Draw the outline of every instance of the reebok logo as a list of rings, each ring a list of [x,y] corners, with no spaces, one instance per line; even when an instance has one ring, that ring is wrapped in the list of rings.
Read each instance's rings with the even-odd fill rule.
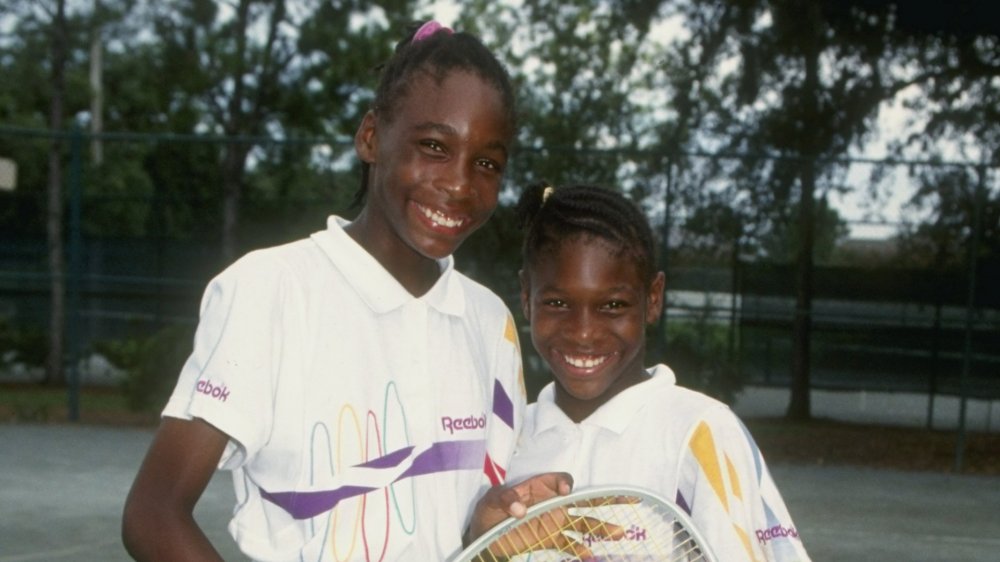
[[[229,389],[224,385],[213,385],[210,380],[199,380],[196,386],[197,392],[204,394],[225,403],[229,395]]]
[[[454,418],[447,416],[441,417],[442,428],[452,434],[456,431],[472,430],[485,428],[486,419],[484,414],[478,417],[472,415],[462,418]]]
[[[605,541],[615,541],[620,540],[638,542],[647,540],[647,531],[643,528],[635,525],[631,525],[623,530],[625,532],[621,538],[610,538],[587,532],[582,535],[582,540],[587,547],[590,547],[597,543]]]
[[[787,537],[797,538],[798,534],[795,528],[786,528],[779,524],[767,529],[760,529],[756,531],[756,537],[761,544],[765,544],[772,539]]]

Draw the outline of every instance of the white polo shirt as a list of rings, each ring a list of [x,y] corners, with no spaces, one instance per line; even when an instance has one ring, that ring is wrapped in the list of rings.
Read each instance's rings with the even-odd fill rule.
[[[726,405],[702,394],[676,385],[674,373],[666,366],[659,365],[649,370],[651,378],[619,393],[578,425],[568,418],[554,402],[554,382],[543,388],[536,403],[530,404],[508,477],[513,481],[547,471],[565,471],[573,474],[575,490],[597,485],[627,485],[643,487],[679,504],[687,511],[721,561],[805,561],[809,559],[783,501],[749,432]]]
[[[416,299],[342,230],[347,221],[331,216],[327,230],[297,242],[247,254],[214,279],[205,290],[193,352],[162,415],[206,420],[232,438],[218,466],[233,471],[237,503],[229,529],[245,554],[258,561],[441,560],[458,550],[475,501],[488,485],[502,481],[522,418],[525,399],[516,331],[509,310],[495,294],[454,270],[451,257],[441,261],[442,276],[428,293]]]

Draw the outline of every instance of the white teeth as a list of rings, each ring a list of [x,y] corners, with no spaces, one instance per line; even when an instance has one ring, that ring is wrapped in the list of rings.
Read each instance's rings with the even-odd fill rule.
[[[600,365],[607,360],[607,356],[593,357],[573,357],[564,355],[564,360],[572,366],[579,368],[592,368]]]
[[[451,218],[438,211],[432,210],[425,207],[419,207],[425,216],[437,225],[449,228],[455,228],[460,226],[464,223],[464,219],[457,219]]]

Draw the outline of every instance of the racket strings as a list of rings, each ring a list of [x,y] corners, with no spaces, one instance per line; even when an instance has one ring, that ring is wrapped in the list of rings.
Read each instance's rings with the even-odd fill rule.
[[[567,506],[561,506],[530,516],[494,540],[490,547],[481,551],[473,560],[477,562],[546,562],[550,561],[617,562],[697,562],[710,560],[683,522],[670,511],[659,506],[648,506],[638,498],[602,497]]]
[[[534,516],[509,531],[497,539],[490,548],[480,553],[476,560],[478,562],[498,562],[510,560],[520,554],[543,551],[554,551],[563,552],[569,549],[568,545],[559,546],[566,541],[564,533],[567,529],[576,529],[586,518],[581,515],[571,515],[567,508],[559,508],[552,511],[544,512]],[[559,522],[560,518],[565,518],[565,522]]]

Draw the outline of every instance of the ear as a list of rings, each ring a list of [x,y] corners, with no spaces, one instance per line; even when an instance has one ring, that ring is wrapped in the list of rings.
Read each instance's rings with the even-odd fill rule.
[[[518,272],[521,288],[520,296],[523,315],[530,324],[531,319],[530,310],[530,285],[527,274],[523,269]]]
[[[646,323],[649,325],[655,324],[659,319],[662,313],[664,302],[665,280],[665,276],[663,272],[659,270],[656,274],[650,286],[647,298]]]
[[[371,164],[375,162],[375,158],[377,145],[376,126],[377,119],[373,111],[369,110],[363,118],[355,134],[354,141],[356,152],[361,161]]]

